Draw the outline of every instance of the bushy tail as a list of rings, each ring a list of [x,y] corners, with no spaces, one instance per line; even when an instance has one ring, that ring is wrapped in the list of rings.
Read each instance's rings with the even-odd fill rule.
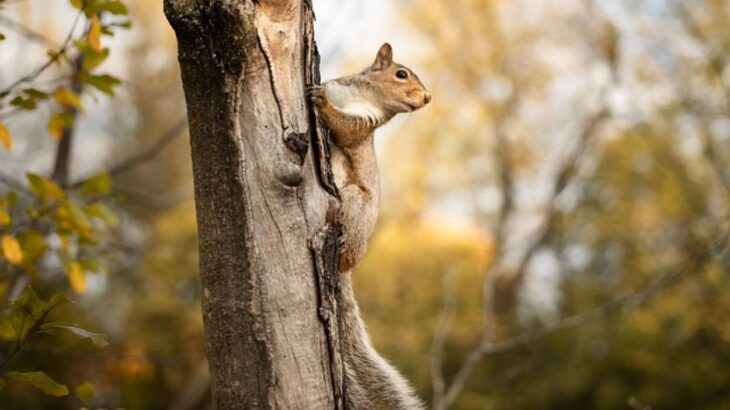
[[[426,408],[417,396],[407,380],[374,349],[363,322],[352,290],[351,271],[342,273],[342,340],[343,356],[345,375],[346,396],[348,400],[348,408],[355,410],[422,410]]]

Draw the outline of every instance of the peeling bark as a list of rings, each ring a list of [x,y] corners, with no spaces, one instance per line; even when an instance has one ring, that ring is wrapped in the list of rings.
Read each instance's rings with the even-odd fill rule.
[[[322,409],[343,407],[342,363],[339,348],[339,324],[338,224],[330,221],[339,201],[332,177],[326,135],[315,113],[309,109],[304,94],[307,85],[319,82],[319,63],[312,27],[313,14],[309,3],[298,0],[165,0],[165,12],[178,37],[179,57],[187,105],[192,150],[205,329],[214,400],[219,409]]]

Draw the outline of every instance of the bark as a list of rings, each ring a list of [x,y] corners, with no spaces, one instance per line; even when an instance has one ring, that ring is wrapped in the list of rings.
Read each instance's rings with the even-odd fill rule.
[[[214,401],[219,409],[311,409],[342,408],[343,391],[338,326],[339,277],[337,270],[339,226],[326,222],[338,203],[329,165],[327,138],[303,96],[306,86],[319,81],[317,52],[313,39],[311,6],[300,0],[165,0],[165,12],[177,35],[182,78],[186,99],[191,141],[198,226],[203,313]]]

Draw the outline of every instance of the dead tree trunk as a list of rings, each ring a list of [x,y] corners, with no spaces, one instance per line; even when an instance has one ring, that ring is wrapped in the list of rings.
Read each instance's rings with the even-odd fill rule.
[[[338,273],[336,267],[338,225],[325,223],[337,193],[332,180],[325,137],[305,99],[306,86],[318,81],[318,58],[313,39],[311,4],[303,0],[165,0],[165,13],[177,35],[182,78],[187,105],[192,151],[202,287],[202,304],[214,400],[219,409],[312,409],[341,408],[343,391],[337,327]]]

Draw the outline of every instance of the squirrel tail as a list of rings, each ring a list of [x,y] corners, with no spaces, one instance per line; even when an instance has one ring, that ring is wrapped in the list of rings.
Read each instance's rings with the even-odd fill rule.
[[[343,354],[344,368],[348,402],[348,408],[354,410],[422,410],[426,408],[405,378],[375,350],[365,328],[352,288],[351,271],[341,273],[342,298]]]

